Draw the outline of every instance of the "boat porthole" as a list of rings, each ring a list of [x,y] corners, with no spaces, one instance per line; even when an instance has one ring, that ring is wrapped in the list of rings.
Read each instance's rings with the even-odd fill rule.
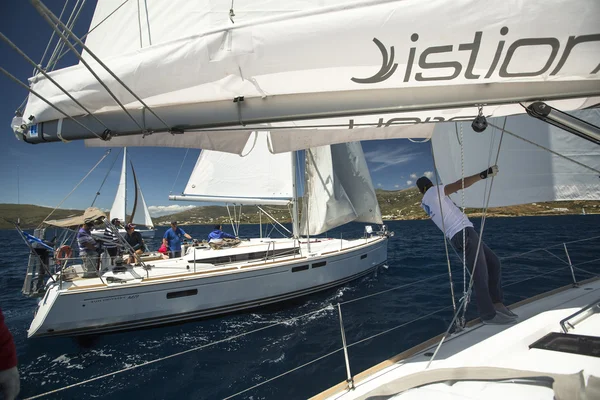
[[[85,304],[82,304],[82,307],[85,307]]]
[[[433,353],[429,352],[427,352],[423,354],[425,357],[429,357],[433,356]]]
[[[584,288],[584,290],[593,290],[593,288],[591,288],[587,287],[589,288]]]

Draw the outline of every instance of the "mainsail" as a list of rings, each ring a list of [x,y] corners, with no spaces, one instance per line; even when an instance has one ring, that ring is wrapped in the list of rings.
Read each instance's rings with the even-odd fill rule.
[[[472,175],[495,163],[497,154],[500,173],[495,178],[489,203],[489,207],[513,205],[556,200],[587,200],[600,199],[600,149],[586,140],[556,127],[524,115],[507,118],[505,128],[509,133],[502,134],[500,130],[489,127],[486,131],[479,133],[474,132],[469,123],[449,124],[437,124],[432,140],[437,167],[443,183],[451,183],[460,179],[463,169],[465,176]],[[484,207],[487,199],[486,190],[490,188],[482,184],[464,191],[465,207]],[[577,111],[574,115],[595,125],[600,126],[600,111],[596,109]],[[492,118],[488,121],[497,127],[503,127],[504,118]],[[451,196],[457,205],[462,205],[462,195],[458,193]],[[460,140],[462,130],[464,161],[461,166],[461,149]],[[518,137],[509,134],[514,132]]]
[[[488,3],[484,9],[478,0],[435,0],[427,2],[412,0],[374,0],[350,2],[338,0],[280,2],[266,1],[238,4],[223,0],[199,2],[172,0],[168,1],[127,2],[88,36],[85,42],[127,86],[128,90],[86,53],[84,58],[136,121],[129,118],[83,64],[51,72],[51,76],[108,127],[108,131],[41,74],[31,79],[32,89],[89,128],[90,132],[31,94],[23,118],[35,117],[31,125],[18,133],[31,142],[113,137],[111,141],[89,140],[97,144],[114,146],[149,145],[189,146],[241,153],[250,132],[259,129],[281,130],[281,136],[274,135],[274,151],[281,152],[348,141],[397,137],[429,137],[434,126],[422,123],[470,118],[477,114],[476,104],[484,104],[486,116],[501,116],[525,112],[519,104],[537,100],[581,99],[575,109],[597,104],[600,93],[599,65],[600,43],[600,3],[594,0],[557,0],[540,3],[515,0]],[[98,2],[92,26],[119,7],[120,1]],[[322,143],[303,141],[309,131]],[[287,147],[282,145],[284,133],[290,133]]]
[[[117,190],[113,204],[110,211],[110,216],[111,220],[117,218],[121,221],[126,221],[126,210],[127,188],[127,150],[125,147],[123,150],[123,159],[119,182]]]

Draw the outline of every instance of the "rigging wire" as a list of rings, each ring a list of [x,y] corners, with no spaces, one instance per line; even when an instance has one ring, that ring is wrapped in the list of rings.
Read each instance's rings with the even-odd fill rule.
[[[89,110],[84,106],[77,100],[66,90],[48,74],[43,70],[39,71],[51,82],[56,86],[67,96],[106,129],[110,131],[108,127]],[[35,67],[36,65],[34,61],[6,36],[0,32],[0,38],[6,43],[14,50],[17,52],[31,64]]]
[[[80,3],[81,0],[77,0],[77,1],[67,21],[66,25],[66,29],[71,30],[74,26],[76,21],[79,17],[79,15],[86,0]],[[49,64],[58,56],[64,47],[64,43],[59,40],[49,62]],[[63,32],[64,34],[64,29]]]
[[[454,288],[451,267],[448,249],[448,244],[446,239],[446,235],[444,219],[443,209],[442,207],[438,172],[435,157],[433,146],[433,140],[430,147],[431,149],[432,158],[434,166],[434,173],[436,181],[436,186],[439,204],[440,209],[440,213],[442,224],[442,232],[444,239],[445,249],[448,271],[450,285],[452,304],[454,312],[456,312],[456,306]]]
[[[79,39],[83,41],[85,38],[109,18],[124,5],[130,0],[125,0],[114,10],[110,13],[101,21],[97,24],[84,35],[80,38]],[[63,52],[63,53],[59,55],[54,63],[54,64],[48,66],[48,68],[53,68],[54,65],[63,57],[67,54],[68,54],[70,50],[68,49]]]
[[[187,148],[183,159],[179,169],[175,180],[169,193],[170,194],[174,193],[173,192],[173,190],[177,182],[183,166],[186,158],[189,151],[189,148]]]
[[[58,23],[61,27],[66,29],[68,34],[76,40],[74,41],[78,44],[95,60],[124,88],[135,98],[140,102],[143,107],[147,109],[169,130],[172,128],[161,118],[136,94],[105,64],[70,30],[45,6],[41,0],[34,0],[34,6],[38,11],[49,23],[52,27],[52,20]],[[104,87],[113,98],[131,118],[140,129],[141,131],[145,131],[107,87],[84,60],[63,34],[59,32],[59,34],[63,40],[80,60]]]
[[[41,67],[49,49],[52,42],[54,38],[55,34],[54,30],[53,30],[44,52],[40,61],[37,65]],[[63,6],[63,8],[59,16],[61,20],[69,2],[69,0],[66,0]],[[35,76],[37,72],[38,68],[39,67],[35,67],[32,72],[32,76]]]
[[[48,220],[48,219],[68,198],[80,185],[96,168],[110,153],[112,149],[108,149],[105,153],[100,159],[90,170],[76,185],[71,191],[50,213],[42,222],[39,226],[38,224],[38,230],[42,225],[42,224]]]
[[[45,98],[25,84],[9,72],[4,69],[5,68],[0,67],[0,72],[4,73],[7,77],[23,87],[31,93],[62,114],[67,118],[71,120],[98,138],[103,140],[107,140],[106,139],[78,121],[72,117],[50,102]],[[59,136],[59,137],[64,143],[66,140]],[[43,136],[43,132],[39,134]]]
[[[526,139],[519,135],[515,133],[508,130],[504,130],[504,132],[512,136],[537,147],[553,154],[564,159],[572,162],[584,168],[592,171],[596,173],[600,174],[600,170],[596,169],[592,167],[582,163],[567,156],[561,154],[555,151],[538,144],[530,140]],[[489,122],[488,125],[498,128],[497,126]]]
[[[95,202],[100,194],[100,192],[109,175],[113,168],[121,153],[122,149],[121,149],[114,159],[114,160],[107,172],[98,190],[90,207],[94,207]]]
[[[116,96],[96,73],[82,56],[69,41],[67,37],[53,26],[53,18],[61,28],[67,31],[71,35],[75,36],[77,42],[83,45],[84,49],[91,55],[114,77],[116,76],[94,55],[89,50],[65,25],[55,17],[50,10],[46,8],[40,0],[34,0],[36,8],[42,17],[47,21],[49,25],[53,27],[63,41],[80,61],[104,88],[113,99],[138,127],[140,131],[144,131],[143,127],[136,120],[125,107]],[[124,84],[122,85],[129,90]],[[121,82],[119,78],[116,79]],[[135,94],[134,97],[138,98]]]

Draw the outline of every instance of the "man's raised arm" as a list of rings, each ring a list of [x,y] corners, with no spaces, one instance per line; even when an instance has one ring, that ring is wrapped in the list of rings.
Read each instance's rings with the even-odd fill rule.
[[[475,183],[486,178],[495,176],[499,171],[498,166],[494,165],[485,170],[480,173],[464,178],[464,187],[465,189],[469,187]],[[444,186],[444,193],[447,197],[451,194],[455,193],[462,189],[462,179],[455,182]]]

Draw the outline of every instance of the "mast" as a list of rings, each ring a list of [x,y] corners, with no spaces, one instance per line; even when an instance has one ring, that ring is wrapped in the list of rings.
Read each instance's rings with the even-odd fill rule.
[[[292,222],[293,228],[292,230],[294,238],[299,238],[298,219],[298,204],[297,181],[297,151],[291,152],[292,162],[292,168],[293,196],[292,203],[293,207],[292,214]]]
[[[129,223],[133,223],[134,218],[136,211],[138,203],[138,184],[137,179],[133,165],[131,161],[130,161],[134,182],[134,188],[135,192],[134,203],[132,213],[130,217]]]
[[[127,173],[126,169],[127,149],[125,146],[124,151],[123,165],[122,174],[122,180],[123,178],[125,183],[124,186],[124,199],[123,216],[124,216],[123,220],[124,222],[126,218],[127,202]]]

